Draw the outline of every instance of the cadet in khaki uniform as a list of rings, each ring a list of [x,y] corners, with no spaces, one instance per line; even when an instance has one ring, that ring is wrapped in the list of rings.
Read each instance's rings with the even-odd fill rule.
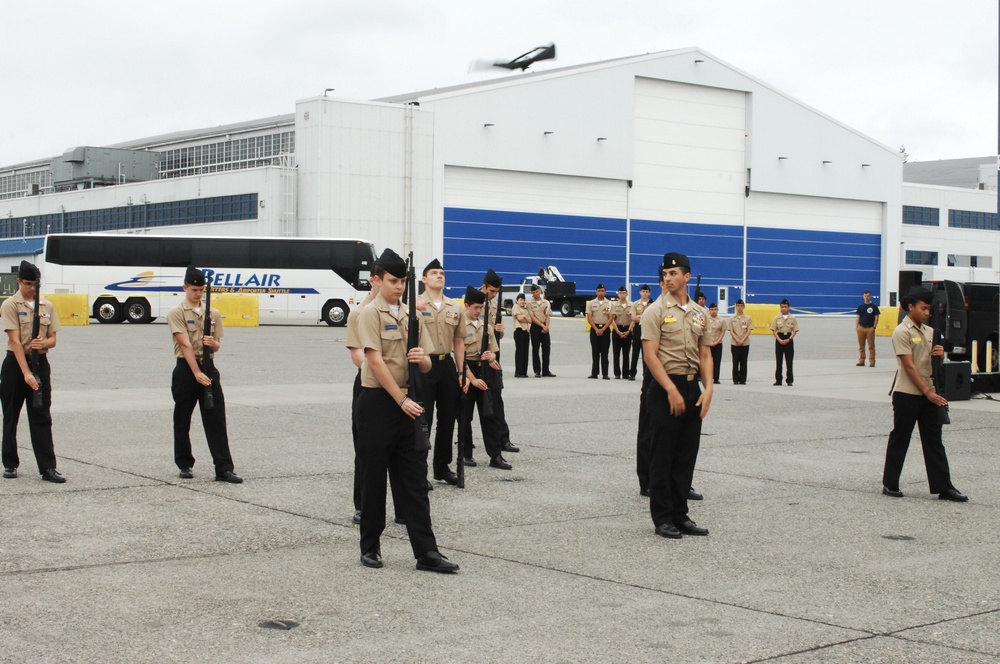
[[[747,363],[749,351],[751,333],[754,328],[752,319],[744,313],[745,305],[743,299],[738,299],[735,305],[736,314],[730,318],[727,326],[731,339],[731,352],[733,363],[732,378],[735,385],[745,385],[747,378]]]
[[[944,357],[944,347],[934,343],[934,329],[926,325],[931,313],[932,292],[918,285],[900,303],[908,315],[897,327],[892,336],[893,353],[897,356],[898,368],[892,392],[893,427],[888,439],[883,477],[883,494],[898,498],[904,497],[899,487],[899,481],[914,426],[918,425],[930,492],[939,494],[939,499],[965,503],[969,498],[957,490],[951,482],[949,464],[942,441],[941,409],[947,407],[947,400],[935,391],[932,376],[932,357]]]
[[[651,304],[649,299],[650,293],[650,288],[647,284],[643,284],[640,288],[640,300],[634,302],[632,320],[633,324],[632,341],[632,356],[629,374],[629,380],[635,380],[637,373],[638,362],[642,352],[641,323],[641,317],[646,308]]]
[[[433,479],[455,486],[459,478],[448,468],[453,458],[453,442],[461,395],[459,380],[461,361],[464,356],[464,335],[461,328],[462,313],[458,304],[443,294],[445,283],[445,272],[439,260],[435,258],[423,271],[422,281],[425,285],[425,292],[417,297],[417,307],[422,330],[426,330],[430,339],[431,370],[421,383],[427,424],[432,425],[436,405],[438,414],[433,456]]]
[[[216,480],[237,484],[243,481],[234,471],[234,466],[230,451],[225,412],[225,400],[219,372],[213,362],[207,374],[203,369],[203,357],[207,352],[212,359],[219,350],[224,331],[220,314],[216,308],[207,313],[202,303],[206,282],[204,274],[194,267],[188,267],[184,279],[185,298],[169,311],[167,318],[168,326],[173,337],[173,346],[176,362],[172,375],[171,391],[175,405],[173,417],[174,447],[175,462],[180,470],[179,476],[187,480],[193,477],[192,468],[195,462],[191,449],[190,432],[191,419],[195,405],[199,405],[206,438],[213,459]],[[203,387],[211,387],[213,408],[206,408]],[[205,315],[210,315],[212,335],[204,335]]]
[[[31,442],[39,472],[43,480],[55,483],[64,483],[65,479],[58,471],[52,435],[51,402],[51,371],[47,356],[48,351],[56,346],[56,333],[61,329],[54,305],[46,300],[39,300],[39,334],[32,339],[35,294],[40,285],[40,274],[36,266],[26,261],[21,261],[17,276],[18,291],[0,305],[0,316],[8,337],[7,352],[0,370],[0,401],[3,411],[2,458],[4,479],[16,479],[19,465],[17,445],[17,429],[22,405],[26,404]],[[41,390],[41,404],[37,408],[33,403],[33,392]],[[28,362],[33,350],[37,351],[37,364],[32,368]]]
[[[780,314],[774,318],[769,326],[775,338],[775,357],[776,361],[775,380],[774,386],[781,386],[783,359],[786,364],[786,384],[792,387],[794,380],[793,363],[794,355],[794,344],[793,340],[799,330],[798,322],[789,312],[789,303],[787,299],[783,299],[780,304]]]
[[[615,378],[620,380],[624,369],[625,378],[629,378],[629,358],[632,342],[631,336],[633,328],[633,305],[627,300],[628,292],[627,288],[623,284],[617,291],[618,299],[612,304],[611,315],[613,366]]]
[[[488,322],[495,335],[498,346],[496,353],[493,379],[490,383],[490,390],[494,414],[494,420],[497,426],[502,444],[502,452],[518,453],[520,449],[511,442],[509,426],[505,416],[503,369],[500,356],[499,341],[504,338],[505,327],[502,321],[502,311],[500,297],[500,293],[502,286],[502,278],[489,268],[483,278],[481,289],[489,301],[489,318]]]
[[[587,303],[586,315],[590,330],[590,342],[592,350],[592,371],[588,378],[594,379],[598,378],[599,367],[603,379],[609,380],[608,369],[608,352],[610,344],[610,334],[608,330],[610,324],[611,302],[605,298],[606,290],[603,284],[598,284],[596,288],[596,298]]]
[[[472,467],[479,465],[472,458],[472,431],[471,426],[473,409],[478,410],[484,446],[490,459],[490,467],[509,470],[513,467],[502,456],[503,447],[501,430],[496,420],[495,403],[492,404],[494,416],[483,415],[484,401],[493,398],[493,392],[483,377],[485,364],[496,370],[498,366],[496,355],[498,347],[494,328],[481,318],[487,294],[470,286],[466,289],[463,328],[465,343],[465,376],[464,389],[468,397],[465,401],[465,410],[462,420],[464,429],[462,436],[467,447],[464,451],[464,465]],[[487,349],[483,350],[484,325],[487,330]]]
[[[684,254],[666,253],[660,271],[660,283],[665,293],[643,313],[642,328],[645,361],[652,377],[647,393],[647,407],[651,433],[649,476],[650,510],[657,535],[675,540],[685,535],[706,536],[709,531],[697,525],[688,515],[688,497],[700,443],[702,420],[708,413],[713,394],[711,350],[705,332],[708,312],[687,298],[687,284],[690,278],[690,263]],[[699,386],[699,377],[704,386],[704,392]]]
[[[530,331],[532,326],[530,313],[525,303],[525,297],[524,293],[518,293],[512,309],[512,315],[515,321],[514,335],[515,349],[515,378],[524,378],[529,377],[527,373],[529,348],[531,344]]]
[[[531,329],[532,361],[535,377],[556,377],[550,370],[550,338],[549,334],[552,312],[550,303],[542,297],[541,287],[534,283],[531,288],[532,299],[527,305],[528,310],[531,317]]]
[[[419,346],[407,351],[408,306],[399,302],[406,285],[406,264],[392,249],[386,249],[373,266],[373,274],[379,278],[379,291],[373,301],[362,309],[358,326],[365,359],[361,368],[362,391],[356,403],[359,444],[363,461],[363,506],[360,528],[361,563],[366,567],[381,568],[380,538],[385,526],[386,473],[393,468],[399,480],[397,491],[417,569],[441,572],[457,572],[458,566],[439,553],[431,524],[427,479],[426,451],[417,447],[414,422],[424,411],[407,390],[409,363],[417,364],[422,374],[431,371],[431,361],[425,350],[429,343],[425,330],[421,330]]]
[[[712,302],[709,307],[709,315],[706,332],[710,341],[713,361],[713,372],[714,384],[720,384],[720,375],[722,355],[723,341],[727,327],[726,321],[718,317],[718,307],[716,303]]]

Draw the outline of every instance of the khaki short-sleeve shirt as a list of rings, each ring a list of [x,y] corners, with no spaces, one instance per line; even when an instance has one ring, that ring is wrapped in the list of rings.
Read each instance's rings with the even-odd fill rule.
[[[652,304],[652,301],[648,301],[644,302],[640,300],[633,302],[633,315],[638,316],[640,320],[635,323],[641,326],[641,317],[644,312],[646,308]]]
[[[716,341],[721,339],[725,332],[726,326],[726,321],[718,316],[713,317],[710,314],[706,323],[706,332],[708,340],[710,344],[715,344]]]
[[[798,333],[799,327],[797,321],[791,314],[786,316],[780,314],[774,318],[770,325],[771,332],[776,332],[780,335],[789,335],[794,332]]]
[[[468,318],[467,314],[463,314],[463,330],[465,342],[465,356],[467,360],[476,361],[480,360],[483,335],[482,318],[478,319],[478,325],[475,325],[472,320]],[[489,327],[489,334],[488,338],[489,350],[497,352],[499,348],[492,325]]]
[[[170,310],[167,317],[168,324],[174,343],[174,356],[179,359],[183,357],[181,345],[173,335],[179,333],[186,333],[196,358],[201,358],[203,354],[202,338],[204,334],[205,309],[202,303],[196,309],[185,299]],[[222,339],[224,332],[220,313],[213,307],[210,311],[212,336],[218,340]],[[209,360],[214,356],[210,353]]]
[[[3,302],[0,312],[0,318],[3,322],[5,331],[18,330],[20,342],[26,357],[30,352],[31,333],[33,325],[34,313],[33,300],[29,303],[19,291]],[[51,333],[58,332],[61,328],[54,305],[46,300],[40,298],[39,307],[40,312],[39,321],[39,334],[44,340]],[[8,338],[7,350],[13,351],[14,343]],[[49,349],[40,349],[38,354],[46,354]]]
[[[735,315],[730,318],[728,324],[728,329],[733,338],[741,337],[754,329],[753,320],[744,313],[743,315]],[[742,345],[750,346],[751,334]]]
[[[461,338],[459,331],[462,313],[456,303],[450,298],[444,297],[440,307],[436,306],[426,292],[417,297],[418,302],[423,302],[426,306],[424,311],[418,311],[418,316],[422,329],[426,328],[431,344],[430,355],[442,355],[451,354],[454,350],[454,338]]]
[[[527,302],[527,308],[542,325],[546,324],[547,319],[551,318],[551,305],[547,300],[543,299],[536,301],[533,299]]]
[[[361,348],[361,343],[358,325],[359,321],[360,313],[363,307],[371,303],[376,294],[374,292],[370,292],[349,314],[347,320],[347,330],[345,342],[345,346],[350,349]]]
[[[892,336],[893,353],[897,356],[898,373],[893,391],[917,395],[922,395],[921,391],[912,381],[902,365],[902,361],[899,356],[906,355],[911,355],[917,371],[928,387],[933,387],[931,355],[933,340],[933,328],[926,325],[917,325],[907,316],[896,328]]]
[[[687,375],[700,373],[700,347],[711,345],[706,333],[707,310],[690,300],[686,311],[666,292],[644,312],[642,319],[642,340],[658,341],[657,355],[669,375]]]
[[[403,302],[399,304],[398,313],[394,313],[385,299],[379,293],[370,304],[362,308],[358,325],[362,348],[380,351],[383,359],[398,387],[406,389],[408,382],[407,344],[408,340],[408,307]],[[362,386],[366,388],[378,388],[382,387],[377,377],[370,367],[367,354],[361,368]],[[419,346],[429,353],[430,342],[425,326],[420,326]]]
[[[631,324],[631,319],[634,308],[633,303],[627,301],[623,303],[616,300],[612,305],[611,315],[615,322],[616,327],[621,331],[626,331]]]
[[[591,316],[592,321],[596,325],[604,326],[609,324],[611,312],[611,302],[607,299],[601,301],[595,298],[587,303],[587,311]]]
[[[525,305],[521,305],[516,300],[512,308],[512,316],[514,317],[516,330],[517,329],[525,331],[529,331],[532,324],[530,320],[530,313],[528,307]],[[524,316],[528,317],[528,323],[517,319],[518,316]]]

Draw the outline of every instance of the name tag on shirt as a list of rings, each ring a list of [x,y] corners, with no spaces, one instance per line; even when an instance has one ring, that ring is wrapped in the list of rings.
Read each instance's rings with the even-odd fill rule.
[[[27,312],[21,311],[19,311],[18,314],[20,316],[26,316],[28,315]]]
[[[676,317],[670,316],[669,317],[665,317],[663,322],[666,323],[673,323],[677,322],[677,321]]]
[[[911,339],[913,343],[918,343],[923,341],[925,340],[921,337],[915,337]]]
[[[393,324],[389,325],[385,325],[384,328],[386,330],[397,330],[399,325]]]
[[[195,324],[195,320],[191,319],[188,319],[187,322],[189,324]]]
[[[424,316],[428,316],[428,317],[432,316],[432,312],[426,311],[424,311],[420,313]]]

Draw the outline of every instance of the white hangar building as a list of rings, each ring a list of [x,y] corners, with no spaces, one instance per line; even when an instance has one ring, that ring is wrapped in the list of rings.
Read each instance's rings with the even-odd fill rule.
[[[655,283],[664,251],[687,253],[708,297],[731,306],[739,296],[752,303],[774,303],[786,296],[799,311],[852,312],[866,287],[884,298],[894,292],[901,261],[903,163],[895,151],[695,47],[518,75],[370,101],[318,97],[299,101],[293,115],[144,139],[105,148],[76,148],[57,158],[0,169],[0,252],[10,263],[39,250],[44,233],[97,231],[307,237],[364,237],[380,248],[414,249],[419,265],[441,256],[452,292],[478,281],[489,266],[511,283],[552,264],[582,292],[591,292],[599,281],[612,290],[623,284]],[[124,150],[159,153],[155,174],[144,175],[147,164]],[[102,178],[85,167],[100,158],[118,168]]]

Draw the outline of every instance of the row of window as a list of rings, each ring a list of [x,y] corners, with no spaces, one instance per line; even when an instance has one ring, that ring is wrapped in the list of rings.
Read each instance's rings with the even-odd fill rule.
[[[177,177],[198,174],[241,169],[272,164],[277,156],[294,154],[295,138],[293,130],[288,132],[228,140],[210,144],[185,147],[161,152],[160,169],[161,178]]]
[[[984,230],[1000,230],[1000,224],[998,224],[998,214],[989,212],[980,212],[957,210],[949,210],[948,226],[954,228],[960,228]],[[903,223],[913,225],[936,226],[940,225],[938,208],[932,208],[913,206],[903,206]]]
[[[258,195],[254,193],[169,202],[40,215],[24,218],[0,218],[0,238],[34,237],[58,233],[87,233],[92,232],[150,228],[190,224],[249,220],[258,219]]]
[[[903,208],[903,223],[906,224],[932,226],[939,226],[939,209],[904,205]]]
[[[0,176],[0,200],[24,197],[30,195],[35,195],[46,190],[51,190],[52,184],[50,170],[40,170],[16,173],[10,175]]]
[[[992,256],[961,255],[947,254],[947,266],[952,267],[969,267],[992,268]],[[939,252],[914,250],[914,251],[907,250],[905,253],[905,263],[909,265],[919,265],[938,266]]]

